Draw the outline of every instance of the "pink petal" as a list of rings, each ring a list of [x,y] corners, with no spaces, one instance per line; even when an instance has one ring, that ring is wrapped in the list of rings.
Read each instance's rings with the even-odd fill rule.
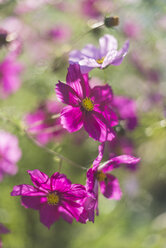
[[[109,160],[101,166],[103,171],[106,172],[111,171],[116,168],[119,168],[121,164],[125,164],[128,169],[135,169],[136,165],[136,164],[140,162],[140,158],[137,158],[133,156],[129,155],[119,155],[121,156],[114,157]]]
[[[94,68],[100,68],[101,66],[101,65],[97,63],[95,59],[91,58],[85,58],[81,60],[80,59],[79,63],[81,71],[81,73],[86,74],[84,73],[88,73]]]
[[[101,192],[105,197],[110,199],[115,198],[113,199],[119,200],[121,198],[122,194],[119,183],[117,179],[117,178],[112,175],[107,174],[107,179],[105,181],[101,181],[100,184],[100,188]]]
[[[78,184],[72,184],[69,192],[66,192],[68,193],[63,195],[66,196],[70,198],[71,199],[75,200],[85,198],[87,195],[87,193],[84,185]]]
[[[93,100],[95,104],[111,104],[111,102],[113,98],[113,93],[111,88],[107,83],[106,85],[100,86],[96,86],[91,90],[91,94],[90,96],[92,100]]]
[[[72,64],[78,63],[80,59],[81,60],[83,57],[81,51],[77,50],[74,50],[70,52],[69,57],[69,63]]]
[[[37,210],[39,210],[41,206],[41,196],[22,196],[21,199],[22,205],[26,208],[31,208]]]
[[[93,171],[98,167],[103,157],[105,143],[104,142],[102,143],[98,146],[98,155],[96,159],[94,160],[93,165]]]
[[[126,55],[128,51],[129,47],[129,41],[126,41],[121,50],[120,49],[118,53],[117,54],[117,55],[115,59],[111,64],[116,66],[122,64],[120,63],[124,60],[123,59]]]
[[[84,208],[87,213],[88,217],[88,220],[93,222],[94,224],[95,211],[94,213],[96,202],[96,198],[92,196],[88,196],[85,201],[84,204]]]
[[[65,210],[70,213],[70,215],[74,217],[77,221],[79,221],[81,213],[82,213],[83,209],[84,208],[79,207],[75,207],[74,204],[74,202],[64,202],[66,203],[62,203],[64,204],[62,205]],[[73,203],[73,207],[72,205]]]
[[[50,180],[48,176],[44,173],[40,171],[37,169],[36,169],[32,171],[30,170],[28,170],[28,172],[34,185],[38,188],[45,190],[49,190],[50,188]]]
[[[81,207],[81,201],[77,202],[79,201],[75,201],[65,198],[63,198],[63,203],[62,204],[63,206],[66,205],[66,204],[72,206],[70,207],[79,208]]]
[[[51,179],[51,190],[54,191],[61,192],[65,192],[69,190],[70,190],[71,186],[71,181],[68,179],[67,179],[66,175],[62,174],[60,174],[57,172],[52,175],[50,181]]]
[[[115,61],[116,58],[118,53],[117,54],[117,50],[112,50],[107,53],[101,66],[102,69],[109,65],[114,61]]]
[[[118,125],[119,121],[118,122],[118,118],[116,114],[111,108],[106,105],[105,106],[100,108],[100,112],[101,110],[106,120],[108,129],[111,127]]]
[[[65,84],[59,81],[58,85],[57,83],[56,85],[56,89],[55,87],[57,97],[59,101],[64,102],[62,103],[68,104],[72,106],[78,106],[79,101],[79,97],[77,93],[74,89],[67,84]]]
[[[58,207],[56,206],[51,206],[46,203],[44,203],[41,208],[40,211],[40,219],[41,223],[42,223],[49,228],[50,228],[50,227],[54,222],[58,221],[60,217],[60,212],[59,214]]]
[[[17,196],[21,195],[26,196],[45,196],[45,192],[39,191],[38,189],[31,185],[23,184],[21,185],[14,186],[12,193],[11,191],[11,196]]]
[[[89,113],[89,112],[84,113],[83,119],[84,125],[85,130],[88,132],[89,136],[96,140],[98,140],[100,142],[105,142],[107,140],[107,136],[108,132],[104,117],[103,117],[101,113],[95,112],[93,110],[93,113]]]
[[[74,132],[80,130],[82,128],[83,124],[82,117],[82,113],[80,109],[80,107],[76,107],[68,106],[64,108],[63,109],[61,113],[61,122],[62,126],[70,132]]]
[[[95,47],[95,46],[91,44],[88,44],[81,50],[82,56],[95,59],[96,60],[100,58],[100,53],[99,49]]]
[[[78,64],[74,64],[69,66],[67,75],[66,80],[67,84],[71,86],[78,95],[80,99],[84,99],[84,98],[89,96],[90,92],[90,89],[88,80],[88,76],[83,76],[80,70],[80,66]]]
[[[71,224],[73,222],[73,218],[74,218],[67,210],[62,207],[59,207],[59,211],[61,215],[62,218],[66,221]]]
[[[87,172],[87,173],[86,188],[89,193],[92,193],[93,191],[96,179],[95,176],[95,169],[94,171],[91,167]]]
[[[115,138],[116,134],[114,130],[113,129],[109,129],[111,130],[108,130],[107,139],[107,141],[111,141]]]
[[[107,56],[105,55],[112,50],[117,50],[117,41],[114,36],[106,34],[107,35],[105,35],[99,39],[100,49],[101,57]]]
[[[84,208],[80,216],[79,222],[80,221],[82,223],[84,223],[89,220],[90,222],[91,220],[94,224],[95,210],[96,198],[92,195],[94,194],[89,194],[88,197],[83,200],[82,204]]]

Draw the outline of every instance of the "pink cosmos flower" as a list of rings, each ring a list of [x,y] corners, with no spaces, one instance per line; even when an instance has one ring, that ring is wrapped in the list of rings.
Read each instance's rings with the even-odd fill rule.
[[[100,187],[101,192],[106,198],[110,199],[114,198],[114,199],[118,200],[121,198],[122,194],[119,184],[118,180],[114,175],[106,173],[122,166],[120,164],[124,164],[128,167],[134,167],[140,160],[141,159],[128,155],[121,155],[110,159],[104,163],[100,165],[100,163],[102,159],[104,151],[104,143],[102,143],[99,147],[99,152],[97,157],[94,161],[93,163],[93,167],[88,170],[87,175],[87,180],[86,184],[87,192],[90,193],[94,193],[94,194],[96,198],[96,202],[95,206],[97,216],[98,214],[98,184]]]
[[[18,145],[18,141],[16,137],[13,135],[11,135],[11,134],[1,130],[0,133],[0,182],[3,178],[3,177],[5,174],[14,175],[16,174],[18,169],[16,163],[18,162],[21,157],[21,151]]]
[[[4,225],[0,223],[0,234],[6,234],[10,232]],[[2,242],[0,238],[0,248],[2,248]]]
[[[98,48],[91,44],[86,45],[81,51],[77,50],[73,50],[69,55],[69,63],[72,64],[78,63],[80,66],[82,74],[83,73],[87,73],[93,69],[94,68],[98,68],[103,69],[110,65],[120,65],[123,59],[127,53],[129,46],[129,41],[126,41],[122,48],[118,52],[117,48],[118,46],[117,41],[114,36],[107,34],[105,35],[99,39],[99,43],[100,47]]]
[[[18,90],[20,86],[21,82],[19,76],[23,68],[21,64],[16,61],[15,56],[14,56],[11,54],[9,54],[0,64],[0,98],[5,98],[7,97]]]
[[[138,119],[136,113],[136,105],[135,101],[127,97],[121,96],[114,96],[112,104],[113,108],[119,117],[120,120],[124,120],[126,121],[126,125],[127,129],[131,130],[135,129],[138,124]]]
[[[29,170],[28,172],[34,185],[35,186],[25,184],[14,186],[13,190],[11,193],[12,196],[17,196],[21,195],[21,199],[22,205],[26,208],[32,208],[39,211],[40,215],[40,220],[43,224],[49,228],[55,222],[61,217],[67,222],[72,223],[74,217],[78,221],[85,223],[86,220],[79,218],[83,210],[82,206],[79,202],[84,199],[87,195],[86,189],[83,185],[77,184],[72,184],[70,180],[63,174],[59,174],[58,172],[54,173],[50,178],[44,173],[36,169],[32,171]]]
[[[98,141],[103,142],[107,140],[111,140],[115,137],[112,127],[118,124],[117,117],[110,107],[107,106],[112,104],[111,103],[113,95],[111,88],[108,84],[103,86],[98,86],[91,88],[89,84],[88,75],[86,74],[82,75],[78,64],[70,65],[68,70],[67,79],[66,77],[67,84],[60,82],[56,85],[56,90],[57,98],[62,102],[69,105],[66,107],[64,107],[61,113],[61,124],[70,132],[74,132],[79,130],[84,127],[89,136]]]
[[[44,145],[51,141],[55,140],[59,140],[63,135],[65,131],[61,125],[59,116],[61,109],[62,111],[62,105],[58,102],[49,100],[39,106],[39,108],[32,113],[26,115],[25,120],[26,123],[28,127],[28,132],[30,132],[36,138],[38,142]]]

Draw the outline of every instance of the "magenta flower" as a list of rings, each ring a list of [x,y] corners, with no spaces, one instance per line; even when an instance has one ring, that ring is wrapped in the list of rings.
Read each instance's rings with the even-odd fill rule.
[[[111,159],[100,165],[100,163],[102,159],[104,151],[104,143],[102,143],[99,147],[99,152],[97,157],[94,161],[93,163],[93,167],[88,170],[87,175],[87,181],[86,185],[87,189],[87,192],[95,195],[96,199],[95,210],[96,208],[96,213],[98,216],[98,184],[99,184],[101,192],[106,198],[110,199],[114,198],[114,199],[118,200],[121,198],[122,194],[119,184],[118,180],[114,175],[106,173],[122,166],[120,164],[124,164],[128,167],[126,168],[134,167],[140,160],[141,159],[128,155],[123,155],[111,158]]]
[[[39,108],[32,113],[26,115],[25,120],[26,123],[28,127],[28,132],[29,132],[36,138],[38,142],[44,145],[51,141],[58,140],[62,137],[65,130],[63,128],[60,123],[60,119],[58,115],[59,115],[61,110],[62,110],[62,105],[58,102],[49,100],[39,106]]]
[[[70,65],[67,76],[66,80],[67,84],[60,82],[56,85],[56,90],[57,98],[62,102],[69,105],[66,107],[64,107],[61,113],[61,124],[70,132],[74,132],[79,130],[84,127],[89,136],[98,141],[103,142],[107,140],[111,140],[115,137],[112,127],[118,124],[117,117],[110,107],[107,106],[112,104],[111,103],[113,95],[110,85],[99,86],[93,87],[95,88],[90,88],[87,74],[82,75],[80,71],[79,65],[75,64],[76,65]]]
[[[5,98],[7,97],[18,90],[20,86],[21,82],[19,76],[23,68],[22,67],[20,63],[16,62],[15,57],[15,56],[10,55],[4,59],[0,64],[0,98]]]
[[[14,175],[16,174],[18,169],[16,164],[19,160],[21,157],[21,151],[18,145],[18,141],[16,137],[13,135],[11,135],[11,134],[1,130],[0,133],[0,181],[2,180],[5,174]]]
[[[72,184],[70,180],[63,174],[59,174],[58,172],[54,173],[50,178],[44,173],[36,169],[32,171],[29,170],[28,172],[34,185],[35,186],[25,184],[14,186],[13,190],[11,193],[12,196],[17,196],[21,195],[21,201],[23,206],[27,208],[32,208],[39,211],[40,215],[40,220],[43,224],[49,228],[55,222],[61,217],[67,222],[72,223],[74,217],[78,221],[85,223],[87,219],[79,218],[83,210],[83,206],[80,202],[88,195],[84,186],[79,184]]]
[[[107,35],[105,35],[99,39],[99,43],[100,47],[98,48],[91,44],[86,45],[81,51],[77,50],[74,50],[70,53],[69,58],[69,63],[72,64],[78,63],[80,66],[82,74],[87,73],[90,71],[94,68],[98,68],[103,69],[108,66],[111,65],[120,65],[124,57],[127,53],[129,46],[129,41],[126,41],[122,48],[118,52],[117,47],[117,41],[114,36],[106,34]]]
[[[113,108],[116,112],[119,117],[120,120],[124,120],[126,121],[126,125],[127,129],[131,130],[135,129],[138,124],[138,120],[136,112],[136,105],[135,101],[127,97],[121,96],[114,96],[112,104]]]
[[[4,225],[0,223],[0,234],[6,234],[10,232]],[[2,248],[2,242],[0,238],[0,248]]]

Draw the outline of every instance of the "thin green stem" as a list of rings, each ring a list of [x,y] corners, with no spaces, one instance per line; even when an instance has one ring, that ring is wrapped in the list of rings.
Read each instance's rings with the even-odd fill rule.
[[[40,147],[48,153],[53,155],[57,157],[61,160],[63,160],[72,165],[73,166],[74,166],[83,170],[87,170],[87,168],[83,166],[78,164],[66,157],[53,150],[48,148],[49,147],[44,146],[37,141],[26,129],[27,128],[22,127],[13,121],[12,121],[8,118],[0,115],[0,118],[4,121],[8,122],[11,125],[16,127],[14,128],[21,130],[19,131],[24,131],[23,133],[25,134],[27,138],[31,140],[33,143]]]
[[[59,158],[60,159],[65,161],[73,166],[74,166],[83,170],[87,170],[87,168],[83,166],[76,163],[68,158],[67,158],[64,156],[53,150],[48,148],[49,147],[44,146],[41,144],[35,139],[33,137],[30,133],[27,132],[27,130],[24,130],[25,133],[28,138],[34,143],[38,146],[42,148],[44,150],[50,154],[51,154]]]

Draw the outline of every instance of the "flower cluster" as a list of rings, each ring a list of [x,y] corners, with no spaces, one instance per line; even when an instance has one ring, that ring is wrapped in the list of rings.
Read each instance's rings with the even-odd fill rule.
[[[98,148],[99,152],[91,167],[87,168],[87,178],[85,186],[80,184],[72,184],[70,180],[63,174],[56,172],[49,178],[46,174],[36,169],[28,172],[34,185],[23,184],[14,186],[11,196],[21,196],[21,203],[26,208],[31,208],[39,211],[40,217],[40,221],[49,228],[55,222],[61,218],[70,223],[74,220],[85,224],[88,220],[94,222],[95,216],[99,214],[98,201],[99,186],[101,192],[105,198],[119,200],[122,194],[118,180],[112,173],[113,170],[119,168],[123,165],[127,168],[132,170],[135,169],[140,160],[130,154],[117,155],[112,153],[106,162],[101,163],[103,158],[105,143],[112,143],[116,136],[116,128],[119,124],[119,121],[125,121],[127,130],[133,130],[137,125],[136,107],[134,102],[126,97],[120,96],[114,96],[112,89],[109,84],[92,86],[90,82],[88,73],[94,68],[103,69],[110,65],[120,65],[129,48],[129,41],[125,42],[124,46],[118,52],[117,47],[117,40],[112,35],[105,35],[99,39],[100,49],[90,44],[80,51],[76,50],[72,51],[69,56],[69,66],[66,78],[66,83],[59,81],[56,85],[55,89],[57,98],[60,102],[67,105],[64,107],[59,103],[52,101],[47,101],[39,106],[37,110],[27,115],[25,119],[29,131],[40,143],[44,145],[63,133],[65,129],[71,133],[84,129],[90,138],[101,143]]]

